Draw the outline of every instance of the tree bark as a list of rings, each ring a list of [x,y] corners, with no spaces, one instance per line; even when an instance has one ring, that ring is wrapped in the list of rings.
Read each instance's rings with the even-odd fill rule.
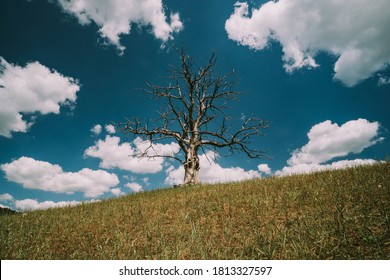
[[[199,176],[200,165],[199,162],[199,158],[196,147],[190,147],[186,155],[186,157],[185,161],[183,165],[184,166],[185,174],[183,184],[186,185],[193,185],[198,184],[200,183]]]

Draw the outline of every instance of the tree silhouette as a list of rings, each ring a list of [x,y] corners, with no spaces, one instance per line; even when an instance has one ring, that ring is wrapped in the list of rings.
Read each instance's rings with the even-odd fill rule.
[[[169,85],[163,86],[148,84],[149,88],[145,91],[156,98],[165,100],[166,107],[159,111],[160,118],[154,121],[142,122],[139,118],[133,117],[118,125],[123,132],[141,136],[150,143],[149,147],[137,156],[150,158],[163,157],[177,160],[183,165],[185,172],[183,184],[198,184],[200,167],[199,160],[199,152],[209,150],[227,156],[235,152],[242,152],[250,158],[265,158],[265,152],[250,147],[252,136],[263,135],[262,131],[269,126],[267,121],[253,117],[241,118],[241,125],[232,132],[231,119],[225,112],[229,101],[236,101],[240,93],[233,90],[234,82],[231,78],[233,71],[224,75],[214,75],[214,69],[217,61],[214,53],[209,57],[207,65],[194,70],[194,61],[182,50],[178,51],[180,58],[180,67],[170,67]],[[159,154],[153,151],[153,143],[164,139],[170,139],[178,143],[181,150],[178,154]]]

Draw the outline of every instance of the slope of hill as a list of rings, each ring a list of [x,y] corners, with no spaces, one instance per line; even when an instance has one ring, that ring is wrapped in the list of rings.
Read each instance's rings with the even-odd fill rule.
[[[263,179],[236,183],[166,189],[136,194],[96,203],[58,209],[30,212],[26,215],[6,215],[0,217],[0,259],[7,259],[390,259],[390,162],[382,164],[303,175]]]

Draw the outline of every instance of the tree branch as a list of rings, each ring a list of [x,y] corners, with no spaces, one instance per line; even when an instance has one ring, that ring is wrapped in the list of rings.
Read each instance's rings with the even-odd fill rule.
[[[148,83],[148,88],[146,92],[154,97],[165,101],[165,108],[159,111],[160,119],[153,121],[152,125],[143,122],[138,118],[132,118],[121,124],[117,125],[122,132],[141,136],[149,141],[150,146],[140,153],[140,157],[156,158],[161,157],[174,159],[179,161],[185,166],[194,166],[192,162],[198,162],[198,149],[205,153],[205,149],[209,149],[217,153],[219,149],[228,151],[230,155],[236,152],[242,152],[251,158],[266,158],[265,152],[250,147],[252,138],[259,135],[263,135],[262,131],[268,127],[268,122],[252,117],[244,120],[239,128],[234,130],[230,124],[231,118],[226,114],[227,102],[236,100],[241,93],[234,90],[235,81],[231,79],[235,70],[223,75],[214,75],[214,71],[217,60],[214,52],[209,58],[206,65],[194,71],[195,64],[191,57],[187,56],[183,50],[179,50],[180,68],[170,67],[170,83],[165,86],[159,86]],[[177,142],[184,154],[166,155],[159,154],[153,147],[153,143],[165,139],[172,139]],[[152,149],[155,154],[150,154]]]

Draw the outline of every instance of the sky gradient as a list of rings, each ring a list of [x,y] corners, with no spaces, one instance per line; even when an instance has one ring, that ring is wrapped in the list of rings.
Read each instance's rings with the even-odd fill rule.
[[[324,1],[307,0],[253,1],[200,0],[177,1],[148,0],[108,1],[76,0],[3,0],[0,7],[0,206],[23,211],[94,201],[136,192],[171,186],[183,181],[184,171],[176,162],[160,158],[153,161],[133,157],[148,145],[147,141],[116,131],[113,124],[125,121],[126,117],[138,117],[144,120],[158,117],[157,112],[164,104],[143,93],[148,84],[168,85],[167,75],[170,65],[179,66],[179,58],[174,48],[183,48],[200,66],[206,64],[213,51],[217,57],[216,73],[224,74],[234,69],[237,82],[235,90],[242,92],[239,102],[229,103],[233,126],[243,118],[254,116],[268,120],[271,124],[263,136],[253,139],[252,146],[267,152],[269,160],[248,159],[242,153],[225,158],[211,152],[201,155],[200,181],[214,183],[270,176],[278,176],[371,163],[389,158],[390,97],[390,36],[388,31],[390,4],[389,0],[364,0]],[[177,153],[179,148],[175,142],[156,143],[155,149],[163,153]]]

